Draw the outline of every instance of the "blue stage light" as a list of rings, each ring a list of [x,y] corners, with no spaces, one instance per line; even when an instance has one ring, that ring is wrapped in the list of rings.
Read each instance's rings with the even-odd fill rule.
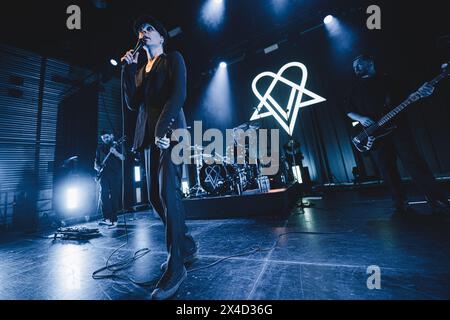
[[[200,20],[208,29],[217,30],[222,23],[224,19],[225,7],[225,2],[222,0],[207,0],[203,5],[200,11]]]

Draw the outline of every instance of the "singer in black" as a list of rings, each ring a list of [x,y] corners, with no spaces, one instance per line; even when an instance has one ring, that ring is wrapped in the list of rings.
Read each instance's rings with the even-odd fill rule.
[[[114,134],[104,131],[101,136],[101,138],[103,143],[97,148],[94,166],[95,170],[100,173],[101,196],[100,198],[103,216],[103,220],[100,224],[108,224],[106,220],[110,220],[110,227],[117,227],[117,214],[120,208],[121,186],[121,162],[126,158],[116,150],[114,143]]]
[[[380,141],[378,147],[373,149],[369,152],[376,164],[385,182],[391,190],[393,200],[395,216],[401,217],[408,213],[413,213],[412,209],[407,205],[405,195],[401,183],[401,178],[396,163],[398,156],[417,186],[426,197],[434,213],[438,214],[450,212],[447,198],[440,189],[426,163],[419,153],[410,130],[405,114],[401,114],[393,121],[397,129],[387,137]],[[366,127],[371,125],[401,102],[404,98],[395,84],[389,77],[380,75],[376,71],[373,58],[366,55],[361,55],[354,60],[353,65],[354,72],[358,78],[350,96],[346,111],[348,117]],[[423,96],[428,96],[432,94],[434,89],[431,85],[425,84],[417,90]]]
[[[171,153],[173,145],[167,135],[172,130],[179,128],[186,128],[186,123],[183,107],[186,96],[186,69],[184,59],[179,52],[164,53],[164,45],[168,38],[168,34],[163,25],[151,16],[142,16],[135,21],[135,31],[138,38],[143,44],[143,48],[146,55],[146,63],[141,67],[137,67],[139,52],[128,51],[122,59],[122,63],[126,63],[125,72],[125,98],[128,108],[138,112],[135,133],[133,149],[144,151],[146,163],[147,182],[151,204],[165,225],[168,256],[167,261],[160,267],[164,272],[152,294],[153,299],[166,299],[175,294],[187,274],[184,264],[191,262],[197,251],[197,247],[185,223],[185,214],[182,202],[181,183],[182,166],[174,164],[171,160]]]

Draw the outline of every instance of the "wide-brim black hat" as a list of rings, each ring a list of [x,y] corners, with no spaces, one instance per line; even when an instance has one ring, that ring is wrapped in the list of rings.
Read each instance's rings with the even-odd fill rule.
[[[146,23],[147,23],[154,27],[157,32],[164,38],[165,42],[168,40],[168,33],[163,24],[152,16],[145,14],[147,15],[142,15],[137,18],[134,22],[133,26],[135,34],[138,35],[140,28]]]
[[[113,131],[114,130],[102,129],[100,132],[100,136],[102,136],[108,134],[114,134]]]

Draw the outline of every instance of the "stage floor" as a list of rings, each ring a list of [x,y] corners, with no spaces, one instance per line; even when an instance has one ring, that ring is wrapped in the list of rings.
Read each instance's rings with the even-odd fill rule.
[[[192,234],[199,243],[199,256],[190,269],[205,266],[225,257],[248,251],[257,246],[268,250],[226,260],[208,268],[189,273],[174,299],[411,299],[450,299],[450,220],[432,218],[426,205],[414,205],[421,214],[418,218],[405,220],[392,218],[388,208],[391,201],[384,191],[367,190],[362,192],[346,191],[324,194],[322,199],[310,200],[315,206],[302,211],[297,207],[289,217],[216,220],[193,220],[188,222]],[[125,279],[110,279],[94,280],[91,273],[104,266],[107,258],[115,249],[127,241],[122,216],[118,229],[101,229],[102,236],[88,241],[56,240],[46,239],[50,232],[35,235],[19,236],[10,234],[1,236],[0,253],[0,299],[113,299],[148,299],[160,275],[160,265],[166,258],[163,225],[148,212],[127,215],[128,242],[111,261],[130,258],[137,249],[148,248],[152,251],[136,261],[126,270],[119,273],[139,281],[150,281],[150,287],[141,287]],[[372,265],[380,266],[381,275],[381,289],[369,290],[367,286],[367,268]],[[279,235],[288,232],[300,232],[279,237]],[[92,221],[84,226],[97,227]]]

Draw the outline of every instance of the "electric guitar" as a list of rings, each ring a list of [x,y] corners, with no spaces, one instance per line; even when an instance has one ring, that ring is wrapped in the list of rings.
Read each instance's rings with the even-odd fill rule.
[[[172,128],[173,124],[175,120],[176,119],[172,118],[169,123],[168,126],[168,128],[166,132],[163,137],[167,137],[167,138],[171,139],[172,134],[174,130]]]
[[[112,153],[111,150],[110,150],[103,160],[101,164],[100,163],[100,167],[97,171],[95,179],[97,181],[99,181],[101,177],[106,166],[106,163],[108,159]],[[122,143],[126,141],[126,137],[124,136],[122,137],[116,141],[113,142],[112,147],[116,148],[114,147],[121,145]]]
[[[375,141],[387,136],[395,130],[395,127],[386,127],[392,119],[393,119],[402,111],[407,107],[425,96],[419,92],[415,92],[399,105],[373,124],[367,127],[364,127],[359,124],[354,128],[362,128],[361,132],[352,138],[352,142],[358,151],[365,152],[371,150]],[[427,83],[434,87],[437,83],[449,75],[450,69],[449,67],[450,61],[442,65],[442,73]]]
[[[166,132],[163,137],[168,137],[170,140],[173,132],[172,126],[174,122],[174,119],[172,118],[168,126],[168,128]],[[131,152],[134,155],[135,159],[138,159],[139,155],[139,151],[135,149],[132,149]]]

